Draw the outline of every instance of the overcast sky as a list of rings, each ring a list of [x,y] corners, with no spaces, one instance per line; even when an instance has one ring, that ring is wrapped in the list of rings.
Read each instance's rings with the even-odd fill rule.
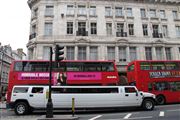
[[[27,4],[27,0],[1,0],[0,5],[0,41],[2,45],[5,45],[10,44],[10,45],[14,51],[15,50],[18,48],[23,48],[24,52],[27,52],[26,44],[28,43],[29,34],[30,22],[30,14],[31,12]]]

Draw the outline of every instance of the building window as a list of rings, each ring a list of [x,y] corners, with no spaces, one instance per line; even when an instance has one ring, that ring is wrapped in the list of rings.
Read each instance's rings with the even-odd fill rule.
[[[175,19],[178,19],[178,16],[177,11],[172,11],[173,15],[174,20]]]
[[[152,60],[152,48],[150,47],[145,47],[145,50],[146,60]]]
[[[86,15],[86,6],[84,5],[78,5],[78,15]]]
[[[180,26],[176,26],[176,36],[179,37],[180,37]]]
[[[122,23],[117,23],[117,36],[119,37],[123,37],[124,29],[124,24]]]
[[[86,29],[86,23],[84,22],[78,22],[78,28],[77,35],[80,36],[87,36]]]
[[[130,61],[136,60],[137,59],[136,48],[137,47],[130,47]]]
[[[43,60],[49,60],[50,56],[50,48],[51,47],[45,46],[43,48]]]
[[[78,47],[78,60],[86,60],[86,47],[85,47],[81,46],[83,47]]]
[[[123,11],[121,7],[116,7],[115,10],[115,16],[119,17],[117,16],[123,16]]]
[[[115,60],[115,47],[107,47],[107,52],[108,60]]]
[[[74,55],[75,57],[75,52],[74,47],[70,46],[67,46],[67,60],[74,60],[75,59]]]
[[[167,25],[162,25],[162,29],[163,35],[164,37],[168,37],[168,32]]]
[[[133,16],[132,13],[132,8],[127,8],[127,17],[132,17]]]
[[[96,16],[96,6],[90,6],[90,11],[89,12],[90,16]]]
[[[130,35],[134,35],[134,25],[132,24],[128,24],[129,34]]]
[[[112,16],[112,14],[111,7],[105,7],[105,16]]]
[[[97,33],[97,27],[96,23],[91,23],[91,34],[92,34],[96,35]]]
[[[165,14],[165,10],[160,10],[160,18],[163,19],[166,17]]]
[[[153,38],[159,38],[159,31],[158,33],[159,29],[159,26],[157,25],[152,25],[153,29]]]
[[[126,55],[127,57],[126,52],[126,47],[119,47],[119,52],[118,50],[119,54],[119,62],[126,62]]]
[[[163,56],[162,47],[156,47],[156,54],[157,60],[163,60]]]
[[[67,22],[67,34],[73,34],[73,22]]]
[[[146,17],[146,13],[145,9],[140,9],[141,17],[141,18],[145,18]]]
[[[54,7],[52,6],[46,6],[45,12],[45,16],[53,16],[53,11]]]
[[[171,48],[167,47],[166,49],[165,47],[166,59],[167,60],[172,60]]]
[[[74,6],[72,5],[67,5],[67,15],[74,15]]]
[[[112,35],[112,23],[106,23],[106,29],[107,35]]]
[[[148,25],[147,24],[143,24],[142,26],[143,30],[143,34],[144,36],[148,36]]]
[[[53,27],[52,29],[53,25],[52,23],[45,23],[45,27],[44,34],[46,36],[51,36],[52,35]]]
[[[156,10],[154,9],[150,9],[150,17],[155,18],[156,16]]]
[[[98,60],[98,47],[94,46],[92,47],[90,47],[90,60]]]

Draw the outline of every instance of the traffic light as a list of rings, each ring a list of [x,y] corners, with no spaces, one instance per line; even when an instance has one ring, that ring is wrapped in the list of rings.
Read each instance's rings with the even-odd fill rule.
[[[56,45],[55,48],[55,61],[61,61],[65,58],[62,56],[64,54],[64,50],[63,52],[64,46],[62,46]]]

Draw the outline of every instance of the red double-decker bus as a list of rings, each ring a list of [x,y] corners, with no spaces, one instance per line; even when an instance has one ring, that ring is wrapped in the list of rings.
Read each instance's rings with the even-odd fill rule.
[[[135,85],[138,89],[142,91],[154,93],[156,95],[157,103],[159,104],[172,103],[176,102],[180,102],[180,61],[142,61],[136,60],[138,61],[134,61],[128,64],[127,69],[127,73],[128,83],[131,85]]]
[[[59,63],[58,67],[56,67],[58,63],[54,62],[52,64],[52,85],[117,85],[119,81],[119,78],[117,69],[115,64],[114,61],[63,61]],[[10,97],[12,89],[14,85],[36,85],[34,84],[41,85],[46,85],[48,84],[49,76],[49,61],[14,61],[11,65],[9,75],[8,92],[7,96],[7,100],[10,100]]]

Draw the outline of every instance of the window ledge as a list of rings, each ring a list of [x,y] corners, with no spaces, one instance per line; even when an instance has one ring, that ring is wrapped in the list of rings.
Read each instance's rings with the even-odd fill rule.
[[[167,18],[161,18],[161,21],[167,21]]]
[[[96,19],[97,15],[89,15],[89,17],[95,17]]]
[[[113,18],[112,14],[111,16],[104,16],[107,18]]]
[[[180,19],[174,19],[174,21],[180,21]]]
[[[76,15],[72,14],[66,14],[67,17],[74,17]]]
[[[87,15],[83,14],[79,14],[76,16],[81,17],[87,17]]]
[[[134,17],[132,16],[127,16],[127,19],[134,19]]]
[[[142,20],[148,20],[148,17],[141,17]]]
[[[157,17],[152,17],[149,19],[154,20],[159,20],[159,18]]]
[[[55,16],[53,15],[44,15],[45,17],[49,17],[53,18]]]
[[[117,18],[124,18],[124,16],[114,16]]]

